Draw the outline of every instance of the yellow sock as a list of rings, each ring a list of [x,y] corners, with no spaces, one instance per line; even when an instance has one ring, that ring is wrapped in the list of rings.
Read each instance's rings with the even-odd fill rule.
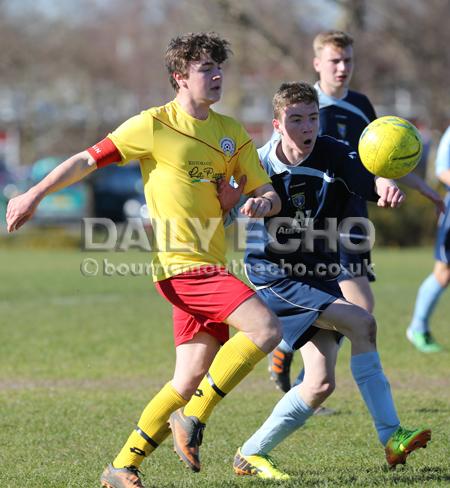
[[[203,379],[194,395],[190,400],[184,409],[185,416],[194,416],[204,423],[209,417],[217,403],[239,383],[254,367],[254,366],[267,355],[257,346],[242,332],[238,332],[237,334],[224,344],[217,354],[207,374]]]
[[[168,420],[171,413],[186,404],[186,400],[172,387],[171,383],[167,383],[148,404],[144,410],[140,418],[137,426],[130,436],[118,455],[113,462],[113,467],[120,468],[127,466],[134,466],[138,468],[142,462],[145,456],[147,456],[156,449],[169,433]]]

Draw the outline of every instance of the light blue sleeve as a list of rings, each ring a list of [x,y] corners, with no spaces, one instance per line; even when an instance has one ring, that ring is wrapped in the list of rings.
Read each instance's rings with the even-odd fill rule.
[[[239,210],[243,204],[244,205],[249,196],[243,194],[240,198],[239,202],[229,211],[224,221],[224,226],[227,227],[233,223],[239,216],[240,213]]]
[[[440,141],[437,151],[435,165],[435,171],[437,176],[443,172],[450,169],[450,125],[443,135]]]

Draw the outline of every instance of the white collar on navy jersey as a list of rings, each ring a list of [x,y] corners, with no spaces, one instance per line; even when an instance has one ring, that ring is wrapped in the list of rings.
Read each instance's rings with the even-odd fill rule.
[[[269,154],[269,157],[273,171],[277,174],[280,174],[287,171],[287,172],[291,173],[293,169],[297,167],[306,161],[309,157],[309,155],[304,159],[298,162],[294,165],[289,165],[282,162],[278,157],[276,153],[276,149],[281,142],[281,136],[274,140]]]
[[[343,96],[338,98],[325,94],[322,90],[320,86],[319,81],[317,81],[314,85],[314,87],[318,93],[319,95],[319,107],[323,107],[321,106],[326,105],[334,104],[338,101],[342,100],[346,98],[348,94],[348,87],[345,91]]]

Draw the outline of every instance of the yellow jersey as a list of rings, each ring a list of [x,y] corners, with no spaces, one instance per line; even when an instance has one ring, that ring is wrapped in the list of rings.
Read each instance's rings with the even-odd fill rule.
[[[255,145],[243,127],[233,118],[219,114],[210,109],[207,120],[196,119],[184,111],[178,102],[174,100],[163,106],[146,110],[128,120],[107,136],[121,153],[121,165],[133,160],[139,160],[143,179],[145,195],[154,235],[153,249],[156,253],[152,263],[154,281],[159,281],[204,265],[226,265],[226,244],[222,211],[217,194],[216,180],[224,177],[228,182],[232,175],[237,181],[244,174],[248,177],[244,191],[246,194],[271,181],[260,164]]]

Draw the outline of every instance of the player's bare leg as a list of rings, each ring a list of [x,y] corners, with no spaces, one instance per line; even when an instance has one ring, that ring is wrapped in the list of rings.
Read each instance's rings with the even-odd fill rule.
[[[205,332],[198,332],[194,338],[176,347],[176,359],[174,375],[172,381],[173,386],[187,401],[194,394],[201,380],[208,370],[215,356],[220,348],[220,344],[216,338]]]
[[[328,307],[320,316],[316,323],[317,326],[331,330],[336,330],[347,336],[351,342],[352,351],[351,364],[352,374],[374,422],[380,442],[385,446],[386,459],[391,467],[406,461],[406,456],[419,447],[425,447],[427,442],[431,439],[431,430],[422,428],[410,430],[401,427],[394,404],[389,383],[384,374],[376,348],[376,323],[374,317],[362,308],[339,299]]]
[[[373,293],[368,279],[365,275],[360,277],[357,277],[340,281],[339,284],[342,292],[346,300],[351,303],[361,307],[370,313],[373,312],[375,304]]]
[[[342,299],[338,299],[326,308],[321,314],[317,320],[315,326],[328,330],[333,330],[341,333],[351,341],[352,355],[356,355],[368,352],[376,351],[376,334],[377,328],[375,319],[372,315],[362,308],[346,301]]]
[[[262,301],[255,295],[244,302],[231,313],[225,321],[228,324],[241,332],[266,354],[270,352],[278,345],[281,340],[281,327],[278,319]]]
[[[375,305],[374,298],[368,278],[364,276],[340,280],[339,284],[342,292],[346,300],[351,303],[357,305],[372,314]],[[315,415],[327,415],[335,413],[334,410],[319,406],[316,410]],[[295,381],[293,385],[300,384],[303,380],[304,369],[302,370]],[[278,367],[283,371],[284,362]]]
[[[196,391],[198,386],[208,370],[220,347],[219,343],[216,338],[204,332],[199,332],[193,339],[176,347],[176,363],[174,377],[171,385],[188,401]],[[201,445],[205,424],[201,422],[195,417],[184,415],[181,408],[170,415],[170,425],[173,437],[175,451],[181,460],[192,470],[196,472],[200,470],[199,446]]]
[[[303,346],[300,349],[305,369],[305,375],[303,381],[296,387],[300,396],[311,407],[315,409],[323,403],[333,392],[335,388],[335,368],[339,346],[334,332],[324,330],[320,330]]]
[[[305,366],[305,377],[303,382],[286,393],[273,410],[270,416],[256,433],[252,435],[236,453],[233,466],[235,473],[239,475],[251,475],[266,479],[274,479],[285,480],[290,477],[278,468],[269,456],[270,452],[289,435],[302,426],[313,413],[315,408],[323,402],[334,391],[335,383],[335,376],[334,372],[338,350],[335,332],[320,329],[300,350]]]
[[[202,441],[202,435],[205,424],[216,404],[226,396],[253,368],[258,362],[280,342],[281,338],[279,322],[275,315],[266,307],[258,297],[254,295],[239,305],[229,316],[225,322],[239,330],[218,352],[195,393],[187,405],[173,414],[170,421],[175,445],[180,458],[190,469],[196,472],[200,470],[199,447]]]

